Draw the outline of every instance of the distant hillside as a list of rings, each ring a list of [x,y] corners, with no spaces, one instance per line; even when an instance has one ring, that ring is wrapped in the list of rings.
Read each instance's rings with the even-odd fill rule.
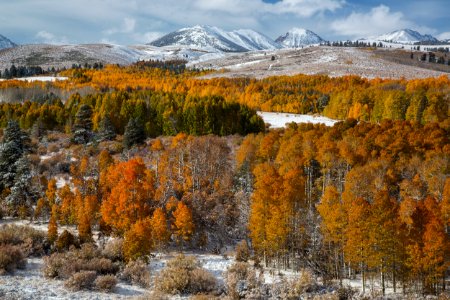
[[[285,48],[294,48],[314,44],[318,44],[324,41],[322,38],[315,33],[309,30],[301,28],[293,28],[285,34],[277,38],[275,41],[281,45]]]
[[[18,45],[16,44],[4,36],[0,34],[0,50],[3,49],[15,47]]]

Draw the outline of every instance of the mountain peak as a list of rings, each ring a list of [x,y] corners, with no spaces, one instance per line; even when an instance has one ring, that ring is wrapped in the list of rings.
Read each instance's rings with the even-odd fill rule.
[[[318,44],[324,41],[322,38],[315,33],[307,29],[295,27],[291,29],[286,33],[278,38],[274,41],[280,44],[284,47],[289,48],[301,47],[302,46],[314,44]]]
[[[3,49],[15,47],[18,45],[14,43],[10,40],[4,36],[0,34],[0,49]]]
[[[417,31],[411,29],[406,28],[398,30],[385,34],[381,35],[375,38],[377,39],[375,40],[388,41],[396,43],[405,43],[428,42],[437,42],[438,40],[434,37],[428,34],[423,35]]]
[[[211,51],[232,52],[243,52],[255,50],[277,49],[278,45],[262,34],[250,29],[241,29],[228,32],[218,27],[206,25],[196,25],[192,27],[183,28],[168,34],[150,43],[151,45],[160,47],[167,46],[185,46],[195,48],[199,48]]]

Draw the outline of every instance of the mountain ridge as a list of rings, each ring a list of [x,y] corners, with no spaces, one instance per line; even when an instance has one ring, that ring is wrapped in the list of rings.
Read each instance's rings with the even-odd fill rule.
[[[17,46],[17,44],[11,41],[11,40],[4,36],[0,34],[0,50],[3,49],[12,48]]]
[[[325,41],[319,36],[310,30],[302,28],[294,27],[287,32],[283,35],[279,36],[275,41],[281,45],[285,48],[295,48],[309,45],[314,44],[318,44]]]
[[[410,29],[405,29],[395,30],[395,31],[377,36],[375,39],[381,41],[387,41],[399,43],[406,43],[427,42],[433,42],[431,43],[439,42],[439,40],[433,36],[429,34],[422,34],[417,31]]]
[[[215,26],[201,25],[195,25],[197,26],[183,28],[165,35],[147,44],[150,45],[159,47],[170,46],[185,46],[195,48],[203,48],[209,50],[215,50],[223,52],[244,52],[258,50],[274,50],[280,48],[277,44],[269,38],[259,32],[249,29],[241,29],[228,32]]]

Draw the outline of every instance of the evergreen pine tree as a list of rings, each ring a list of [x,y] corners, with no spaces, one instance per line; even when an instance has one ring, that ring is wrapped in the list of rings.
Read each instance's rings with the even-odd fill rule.
[[[19,208],[31,208],[37,201],[39,197],[38,193],[34,187],[32,183],[32,175],[30,167],[30,163],[26,156],[23,156],[15,163],[16,175],[14,179],[14,184],[11,188],[11,193],[5,198],[5,202],[13,209],[13,212],[17,212]]]
[[[88,105],[81,105],[75,117],[75,123],[73,129],[73,139],[75,143],[82,144],[87,144],[91,140],[92,134],[92,108]]]
[[[28,136],[25,132],[21,130],[17,122],[12,120],[9,120],[7,126],[4,131],[4,135],[2,143],[0,145],[0,192],[5,188],[10,188],[13,186],[16,175],[16,162],[26,153],[30,152],[30,140]]]
[[[41,119],[42,118],[38,118],[34,123],[31,129],[31,131],[30,133],[32,138],[38,139],[45,134],[45,130],[44,125]]]
[[[138,144],[144,142],[146,137],[144,129],[144,127],[140,121],[138,119],[130,118],[130,119],[125,129],[124,135],[123,142],[124,147],[128,149],[132,147],[133,145]]]
[[[116,134],[115,129],[109,117],[108,116],[104,116],[102,120],[101,120],[99,124],[98,135],[98,139],[99,141],[112,140],[115,138]]]

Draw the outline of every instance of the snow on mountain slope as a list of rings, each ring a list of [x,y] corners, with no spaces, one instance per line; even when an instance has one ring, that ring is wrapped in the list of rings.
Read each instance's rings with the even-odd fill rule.
[[[2,50],[0,53],[0,69],[9,68],[12,64],[21,65],[38,65],[44,68],[51,67],[70,67],[74,64],[79,64],[101,62],[105,64],[117,64],[126,65],[137,61],[144,53],[129,47],[117,45],[97,44],[67,45],[58,45],[32,44],[30,45],[23,45],[12,48]]]
[[[11,48],[17,46],[17,45],[7,38],[5,36],[1,35],[0,36],[0,50],[2,49]]]
[[[309,30],[301,28],[293,28],[285,34],[277,38],[275,41],[280,44],[285,48],[294,48],[314,44],[318,44],[324,41],[322,38],[315,33]]]
[[[379,36],[373,39],[375,39],[381,41],[389,41],[399,43],[404,43],[427,42],[438,42],[438,40],[434,37],[428,34],[423,35],[416,31],[409,29],[403,29],[401,30],[397,30],[390,33],[384,34]]]
[[[209,51],[236,52],[243,52],[255,50],[262,50],[266,49],[270,50],[277,49],[278,45],[265,36],[255,31],[247,29],[228,32],[213,26],[198,25],[190,28],[183,28],[177,31],[168,34],[150,43],[150,45],[161,47],[166,46],[182,46],[180,45],[203,49]]]

